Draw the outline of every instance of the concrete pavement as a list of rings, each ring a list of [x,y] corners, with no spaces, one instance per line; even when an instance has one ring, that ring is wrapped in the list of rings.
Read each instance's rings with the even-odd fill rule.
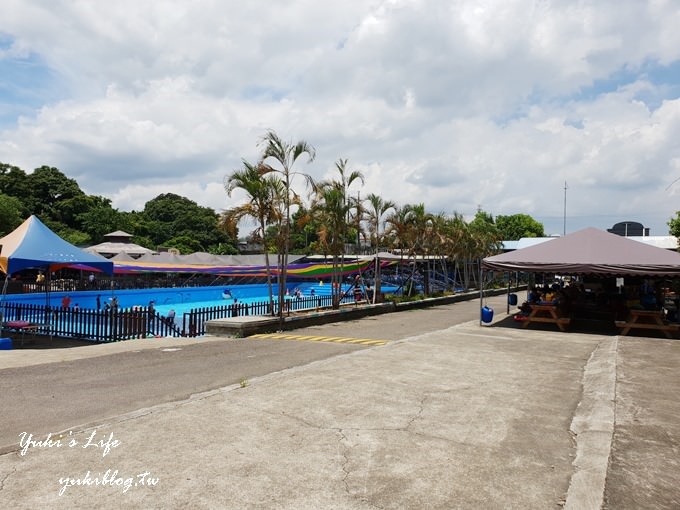
[[[7,508],[324,508],[353,509],[390,508],[595,508],[640,508],[636,490],[646,489],[645,508],[677,508],[676,486],[680,486],[676,457],[680,426],[677,398],[680,343],[673,341],[502,327],[499,323],[484,328],[472,321],[263,376],[184,400],[135,411],[82,431],[75,425],[58,438],[17,436],[17,451],[0,456],[0,499]],[[502,297],[491,303],[502,320]],[[409,320],[418,323],[419,311],[412,311]],[[91,398],[107,399],[107,392],[99,392]]]

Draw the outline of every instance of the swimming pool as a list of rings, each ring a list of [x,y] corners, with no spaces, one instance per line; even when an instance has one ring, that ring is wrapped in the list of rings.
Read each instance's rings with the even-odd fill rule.
[[[269,298],[266,284],[262,285],[260,289],[244,289],[239,286],[223,287],[218,292],[218,297],[214,299],[208,300],[177,302],[154,303],[154,307],[159,314],[167,316],[172,309],[175,313],[176,317],[180,317],[185,313],[189,313],[192,309],[203,308],[222,307],[230,305],[234,303],[246,304],[267,302]],[[299,289],[302,297],[308,297],[312,295],[319,296],[329,296],[331,292],[331,287],[327,284],[321,286],[317,283],[301,283],[288,288],[289,294],[285,299],[294,299],[295,290]],[[273,298],[276,303],[278,300],[278,287],[273,287]],[[227,298],[223,297],[223,293],[226,288],[230,289],[231,298]],[[343,292],[350,292],[352,285],[343,285]],[[201,296],[205,298],[212,294],[207,293]],[[397,289],[395,287],[392,292]]]
[[[206,321],[242,315],[269,315],[267,284],[244,285],[180,288],[161,288],[128,290],[104,293],[97,291],[41,293],[27,294],[12,294],[4,297],[3,305],[0,309],[3,319],[20,320],[48,326],[50,334],[84,339],[100,342],[124,340],[146,336],[200,336],[204,334]],[[283,308],[287,312],[331,306],[331,285],[311,282],[298,282],[289,286],[288,305]],[[344,303],[354,303],[353,286],[348,283],[343,286]],[[117,302],[118,314],[106,311],[113,302]],[[67,310],[62,310],[62,300],[65,296],[71,300]],[[394,293],[398,288],[386,286],[382,290],[387,293]],[[147,313],[147,308],[151,302],[154,306],[154,314]],[[295,297],[296,291],[300,291],[300,300]],[[246,306],[254,303],[262,304],[257,306]]]
[[[48,296],[44,293],[18,294],[5,295],[4,300],[8,302],[41,305],[49,304],[52,308],[60,306],[62,299],[67,296],[71,299],[70,306],[82,309],[93,309],[102,308],[116,299],[120,308],[146,307],[153,302],[154,308],[162,315],[167,315],[172,309],[178,317],[192,309],[225,306],[235,302],[247,304],[268,301],[268,289],[266,284],[246,284],[242,285],[198,287],[158,288],[107,291],[53,292]],[[331,287],[329,283],[313,282],[292,282],[287,285],[289,293],[294,294],[295,289],[299,289],[304,297],[309,297],[313,293],[318,296],[326,296],[331,294]],[[398,289],[394,286],[382,286],[382,292],[393,293]],[[228,288],[232,299],[226,299],[222,296]],[[274,284],[273,290],[275,302],[277,299],[277,288]],[[345,284],[342,291],[350,291],[351,285]]]

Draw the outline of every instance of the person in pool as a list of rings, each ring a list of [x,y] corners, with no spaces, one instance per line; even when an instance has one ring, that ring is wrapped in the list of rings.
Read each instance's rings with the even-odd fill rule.
[[[233,298],[230,288],[229,290],[228,288],[223,291],[222,296],[223,299],[231,299]]]

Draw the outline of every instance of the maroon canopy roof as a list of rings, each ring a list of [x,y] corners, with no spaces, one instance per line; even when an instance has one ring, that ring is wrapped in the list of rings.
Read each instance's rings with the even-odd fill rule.
[[[483,259],[482,265],[484,269],[531,272],[547,272],[559,274],[641,275],[646,276],[680,276],[680,253],[660,248],[593,228],[585,229],[536,245]]]

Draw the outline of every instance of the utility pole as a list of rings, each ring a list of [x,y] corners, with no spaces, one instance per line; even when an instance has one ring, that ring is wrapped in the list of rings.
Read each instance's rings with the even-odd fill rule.
[[[361,206],[360,191],[358,191],[357,194],[357,212],[356,210],[357,218],[357,255],[361,254],[360,243],[360,216]]]
[[[566,221],[567,201],[567,189],[568,189],[566,180],[565,179],[564,186],[564,206],[563,227],[563,236],[566,236]]]

